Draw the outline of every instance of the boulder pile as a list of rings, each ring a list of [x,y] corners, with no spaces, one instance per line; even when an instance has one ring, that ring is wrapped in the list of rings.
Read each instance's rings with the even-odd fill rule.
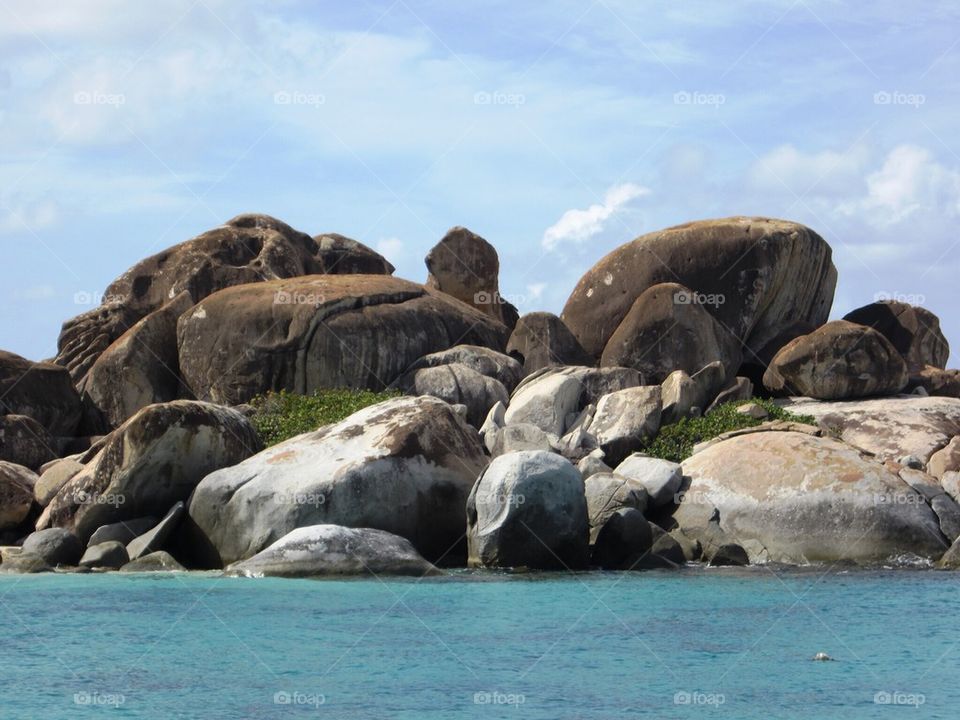
[[[244,215],[142,261],[111,283],[101,306],[65,323],[54,361],[36,362],[0,351],[0,572],[86,571],[163,572],[213,568],[238,576],[436,575],[451,567],[561,570],[678,568],[692,561],[714,565],[906,562],[960,568],[960,371],[946,369],[950,348],[930,310],[894,301],[874,302],[829,322],[837,276],[828,243],[810,228],[782,220],[742,217],[694,222],[641,236],[606,255],[577,284],[560,316],[537,311],[522,316],[501,294],[499,256],[491,243],[465,227],[454,227],[428,252],[424,284],[395,278],[389,261],[355,240],[333,233],[310,236],[266,215]],[[267,393],[306,395],[327,389],[390,390],[395,396],[265,448],[248,403]]]

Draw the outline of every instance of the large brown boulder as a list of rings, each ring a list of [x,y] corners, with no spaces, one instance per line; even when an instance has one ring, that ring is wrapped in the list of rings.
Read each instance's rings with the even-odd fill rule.
[[[180,369],[183,379],[197,398],[232,405],[242,403],[263,392],[282,389],[308,394],[319,388],[342,387],[384,389],[420,357],[461,344],[471,344],[503,350],[509,332],[504,325],[445,294],[405,280],[383,275],[326,275],[272,281],[230,288],[211,295],[181,317],[178,328]]]
[[[520,361],[526,375],[550,366],[571,366],[594,365],[595,361],[583,348],[560,318],[548,312],[533,312],[523,316],[518,320],[507,345],[506,352]]]
[[[893,300],[875,302],[848,313],[843,319],[851,322],[870,327],[884,335],[904,358],[911,372],[930,366],[944,370],[949,356],[949,344],[941,331],[938,316],[925,308]]]
[[[188,292],[182,292],[168,303],[135,324],[100,355],[81,383],[86,413],[96,413],[97,417],[88,419],[92,427],[102,426],[101,419],[109,427],[117,427],[142,408],[151,404],[172,401],[181,395],[177,341],[177,322],[181,314],[194,305]]]
[[[55,437],[68,437],[73,435],[81,416],[81,405],[80,398],[66,369],[56,364],[45,362],[34,362],[13,353],[0,350],[0,415],[27,415],[38,422]]]
[[[33,501],[33,487],[37,480],[37,476],[26,467],[0,460],[0,531],[12,529],[18,526],[28,517]]]
[[[764,376],[764,386],[773,393],[829,400],[837,400],[899,393],[908,383],[907,367],[901,355],[887,338],[873,329],[843,320],[828,323],[812,333],[795,339],[777,353]]]
[[[0,415],[0,459],[27,467],[35,471],[42,465],[58,457],[56,441],[42,425],[31,417],[20,415]]]
[[[236,285],[310,274],[351,272],[358,262],[347,258],[363,256],[373,272],[391,269],[387,262],[378,263],[370,250],[340,236],[326,235],[317,240],[270,216],[244,213],[224,224],[139,262],[107,287],[102,305],[65,323],[59,339],[58,363],[68,368],[75,381],[81,381],[102,353],[136,323],[185,291],[195,303],[220,289]]]
[[[621,366],[635,368],[640,372],[645,383],[662,383],[674,370],[682,370],[691,376],[712,362],[720,361],[724,370],[724,381],[735,377],[740,364],[741,352],[740,341],[697,300],[701,296],[676,283],[663,283],[650,287],[639,296],[607,343],[601,358],[601,366]]]
[[[425,259],[428,270],[427,286],[439,290],[473,306],[485,314],[512,328],[516,325],[518,314],[515,307],[502,298],[499,291],[499,259],[495,248],[485,239],[466,228],[457,226],[451,229],[438,244],[431,249]]]
[[[327,233],[313,237],[318,249],[316,256],[323,267],[322,274],[376,274],[391,275],[395,269],[393,265],[379,253],[357,241],[336,233]]]
[[[802,320],[817,326],[827,320],[837,279],[829,245],[817,233],[798,223],[766,218],[734,217],[693,222],[644,235],[608,254],[583,276],[568,300],[561,317],[586,350],[597,359],[638,298],[646,289],[661,283],[676,282],[703,296],[723,297],[725,301],[705,308],[748,348],[744,355],[760,350],[785,327]]]

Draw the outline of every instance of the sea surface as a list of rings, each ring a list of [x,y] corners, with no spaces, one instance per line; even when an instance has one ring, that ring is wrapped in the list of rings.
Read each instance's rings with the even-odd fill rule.
[[[753,569],[693,569],[671,572],[514,575],[463,572],[437,579],[328,581],[224,578],[206,574],[0,576],[2,647],[1,718],[112,718],[576,718],[960,718],[960,574],[917,570]],[[822,651],[834,661],[811,660]]]

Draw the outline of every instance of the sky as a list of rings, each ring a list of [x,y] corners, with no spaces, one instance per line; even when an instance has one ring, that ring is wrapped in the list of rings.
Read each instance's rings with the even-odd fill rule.
[[[901,2],[846,3],[833,0],[543,1],[424,1],[165,0],[139,4],[121,0],[0,0],[0,347],[34,359],[52,357],[62,321],[94,307],[108,284],[137,261],[246,212],[268,213],[311,235],[336,231],[377,248],[397,267],[396,275],[423,282],[425,253],[454,225],[464,225],[488,239],[501,255],[501,292],[522,311],[560,311],[580,276],[607,252],[643,233],[691,220],[738,215],[777,216],[809,225],[831,243],[839,277],[832,318],[884,296],[924,305],[940,317],[947,339],[960,349],[956,283],[960,281],[960,135],[960,4],[933,0],[906,6]]]

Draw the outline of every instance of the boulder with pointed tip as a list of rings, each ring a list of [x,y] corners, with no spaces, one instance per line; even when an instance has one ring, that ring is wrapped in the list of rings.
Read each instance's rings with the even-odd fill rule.
[[[933,313],[925,308],[894,300],[886,300],[872,303],[852,311],[844,316],[844,320],[869,327],[883,334],[893,345],[905,360],[911,372],[927,366],[944,369],[949,356],[949,345],[940,328],[939,318]]]

